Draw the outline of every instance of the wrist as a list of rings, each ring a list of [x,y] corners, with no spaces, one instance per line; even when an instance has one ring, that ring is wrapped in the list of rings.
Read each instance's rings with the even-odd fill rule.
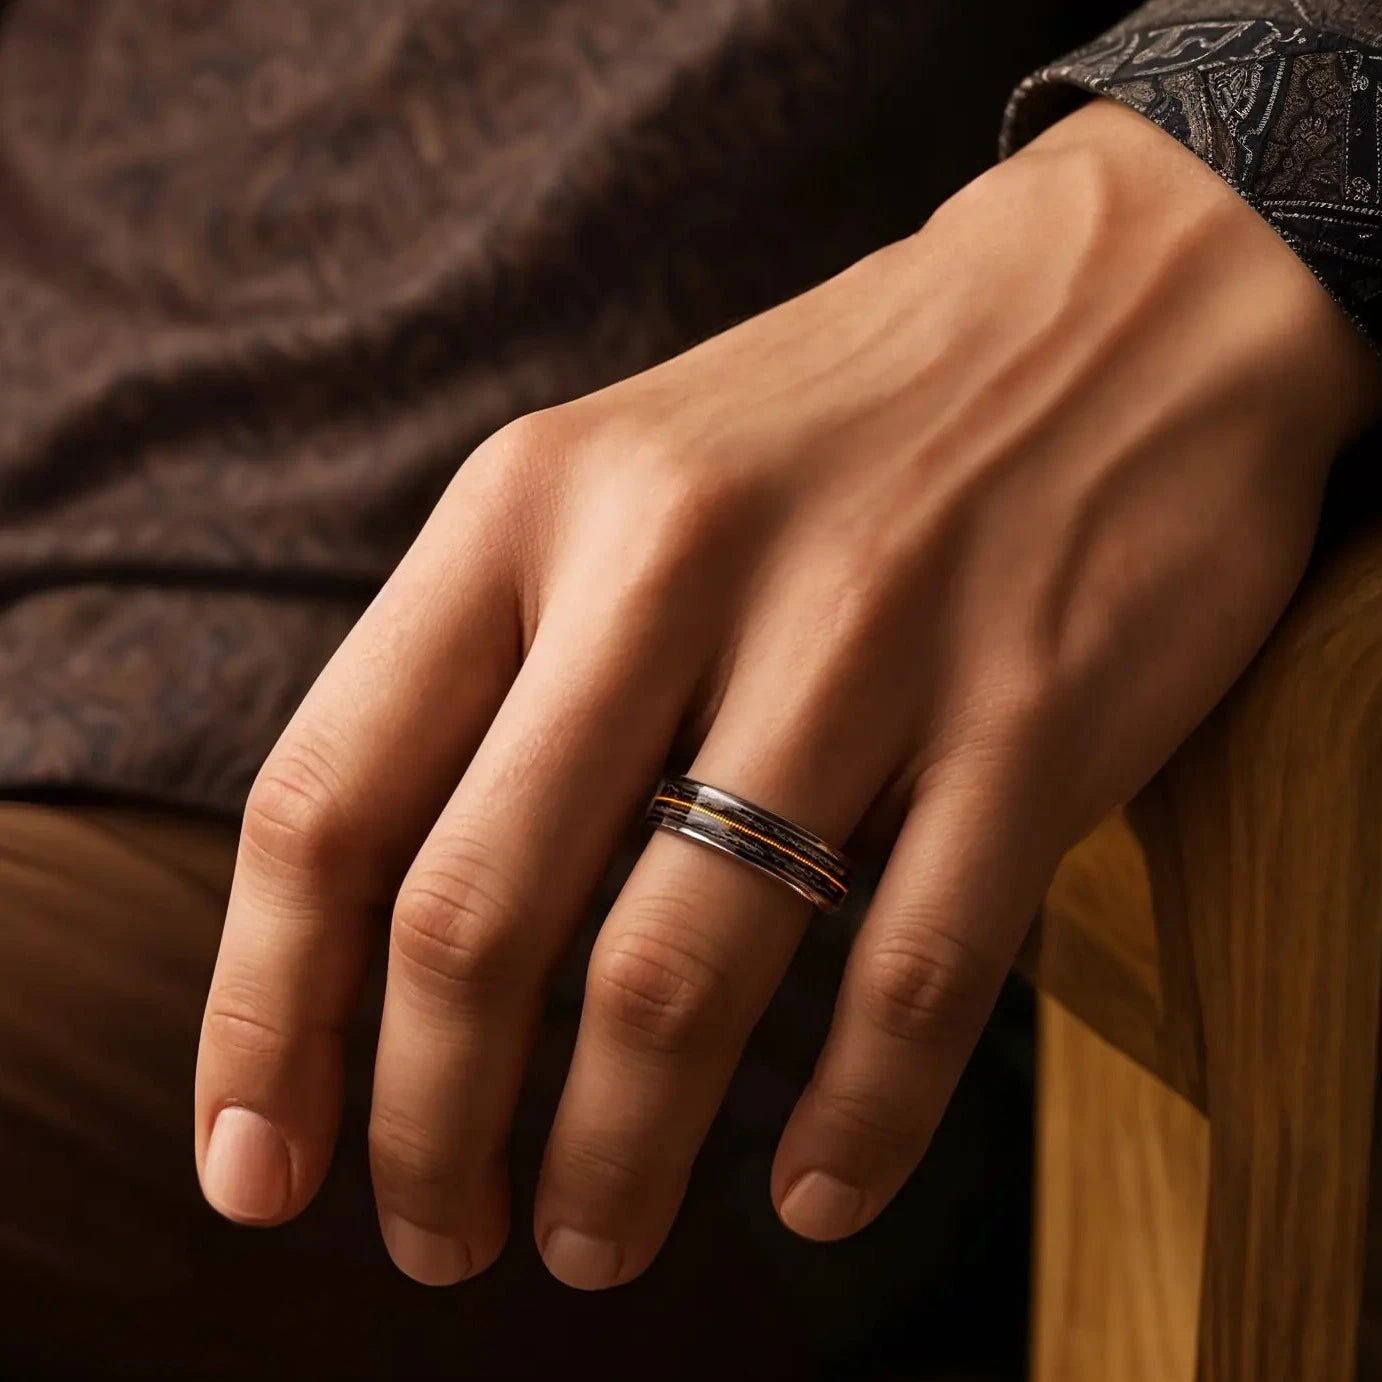
[[[989,176],[1005,184],[997,194],[1032,218],[1034,244],[1074,243],[1091,270],[1127,283],[1128,328],[1141,331],[1158,311],[1174,322],[1213,385],[1255,410],[1292,453],[1324,470],[1342,445],[1382,413],[1382,362],[1363,334],[1280,234],[1213,170],[1145,117],[1114,101],[1099,98],[1062,120]]]

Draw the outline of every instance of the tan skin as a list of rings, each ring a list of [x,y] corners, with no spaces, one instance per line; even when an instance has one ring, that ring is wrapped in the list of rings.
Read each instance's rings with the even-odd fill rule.
[[[374,1184],[385,1239],[399,1267],[424,1282],[452,1283],[493,1263],[509,1230],[506,1136],[544,989],[605,866],[670,757],[684,750],[691,772],[838,841],[892,849],[841,983],[832,1032],[778,1146],[770,1193],[786,1225],[813,1239],[846,1237],[879,1214],[920,1160],[1062,851],[1151,775],[1230,686],[1277,619],[1302,572],[1331,458],[1382,406],[1382,378],[1364,341],[1285,244],[1212,173],[1138,115],[1098,101],[953,197],[922,230],[824,284],[643,375],[507,427],[468,459],[397,570],[313,687],[255,782],[202,1038],[196,1093],[196,1158],[210,1203],[241,1222],[275,1224],[300,1212],[322,1182],[341,1103],[341,1035],[383,915],[393,916],[370,1134]],[[538,1187],[535,1230],[550,1270],[571,1285],[598,1289],[634,1278],[658,1253],[741,1049],[811,918],[807,904],[773,880],[682,838],[655,835],[604,923],[590,965],[581,1030]]]

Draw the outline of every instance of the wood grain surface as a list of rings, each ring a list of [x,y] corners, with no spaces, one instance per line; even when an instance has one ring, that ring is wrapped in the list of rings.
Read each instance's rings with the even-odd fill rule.
[[[1360,1307],[1382,1295],[1367,1253],[1382,952],[1382,533],[1372,527],[1316,570],[1264,651],[1233,692],[1135,802],[1077,848],[1060,869],[1024,963],[1035,981],[1103,1037],[1205,1112],[1209,1152],[1194,1371],[1144,1374],[1166,1382],[1349,1382],[1380,1375],[1371,1360],[1375,1326]],[[1069,1284],[1110,1273],[1120,1251],[1156,1262],[1156,1245],[1128,1249],[1127,1237],[1147,1216],[1127,1198],[1141,1182],[1108,1152],[1073,1189],[1043,1182],[1069,1173],[1060,1148],[1093,1115],[1088,1082],[1106,1080],[1105,1137],[1141,1145],[1119,1154],[1143,1163],[1179,1144],[1173,1131],[1158,1142],[1145,1123],[1178,1118],[1100,1070],[1088,1044],[1050,1027],[1045,1054],[1041,1204],[1083,1194],[1087,1208],[1049,1212],[1040,1232],[1036,1335],[1038,1382],[1103,1382],[1142,1375],[1070,1360],[1057,1369],[1042,1350],[1069,1299],[1093,1299],[1099,1283]],[[1113,1335],[1136,1333],[1153,1313],[1106,1288],[1101,1327]],[[1120,1357],[1112,1341],[1090,1357]],[[1165,1180],[1183,1185],[1189,1165]],[[1175,1367],[1170,1342],[1161,1366]],[[1148,1266],[1146,1291],[1159,1289]]]
[[[1186,1382],[1194,1373],[1208,1178],[1208,1121],[1187,1102],[1050,999],[1042,999],[1039,1018],[1041,1064],[1036,1269],[1041,1304],[1032,1341],[1034,1369],[1038,1378],[1117,1379],[1121,1382]]]

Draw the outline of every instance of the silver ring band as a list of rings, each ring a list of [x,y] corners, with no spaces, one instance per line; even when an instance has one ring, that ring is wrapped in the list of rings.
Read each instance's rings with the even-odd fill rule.
[[[665,778],[650,802],[646,817],[652,824],[726,853],[784,883],[823,911],[834,911],[845,901],[853,873],[846,857],[816,835],[778,815],[733,794],[686,777]]]

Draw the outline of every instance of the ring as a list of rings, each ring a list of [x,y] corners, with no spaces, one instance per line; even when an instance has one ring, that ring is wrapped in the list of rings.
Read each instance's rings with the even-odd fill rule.
[[[652,824],[726,853],[784,883],[823,911],[834,911],[844,902],[851,882],[852,868],[845,856],[818,837],[778,815],[733,794],[686,777],[664,778],[648,806],[647,818]]]

